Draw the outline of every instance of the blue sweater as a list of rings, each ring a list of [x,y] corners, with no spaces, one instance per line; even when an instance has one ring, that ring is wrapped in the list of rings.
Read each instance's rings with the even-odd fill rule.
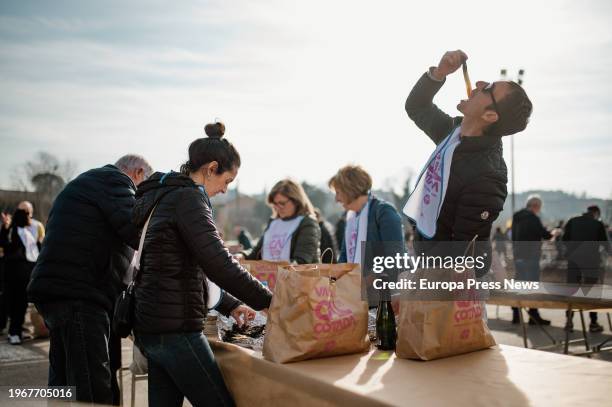
[[[368,213],[367,242],[402,242],[402,247],[404,247],[404,236],[401,218],[396,209],[389,203],[374,196],[373,195]],[[339,258],[339,263],[347,263],[346,245],[344,240],[341,243],[341,250]]]

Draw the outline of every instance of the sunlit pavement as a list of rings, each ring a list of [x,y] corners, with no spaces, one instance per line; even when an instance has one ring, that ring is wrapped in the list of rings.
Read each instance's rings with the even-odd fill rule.
[[[13,346],[7,343],[6,333],[0,337],[0,386],[30,387],[45,386],[47,382],[48,361],[47,357],[49,345],[49,339],[33,339],[27,340],[20,346]],[[489,325],[498,343],[522,347],[523,343],[521,327],[510,323],[512,314],[509,307],[499,307],[488,305],[487,309],[489,320]],[[564,337],[564,330],[565,318],[564,311],[543,309],[539,312],[543,318],[552,320],[552,325],[546,328],[551,335],[560,342]],[[529,346],[545,346],[551,343],[545,334],[536,326],[528,326]],[[589,338],[593,346],[612,336],[605,313],[599,313],[599,323],[603,325],[605,329],[603,333],[589,334]],[[136,406],[147,406],[147,388],[146,379],[136,382]],[[131,395],[131,375],[130,371],[123,371],[123,395],[124,405],[129,406]],[[125,338],[122,343],[122,351],[123,365],[128,367],[132,358],[132,342]],[[574,331],[571,335],[571,339],[582,338],[579,315],[575,314],[574,319]],[[593,359],[612,361],[612,351],[591,355]],[[20,401],[17,405],[21,407],[32,406],[45,406],[47,402],[35,401]],[[570,352],[581,352],[585,350],[584,345],[579,344],[570,346]],[[589,322],[588,313],[585,313],[585,323]],[[9,403],[0,401],[0,405],[13,405]],[[7,400],[3,395],[0,400]],[[560,346],[557,351],[562,352]]]
[[[498,343],[522,347],[524,347],[521,324],[511,325],[512,314],[511,307],[488,305],[487,310],[489,327],[492,331]],[[565,339],[565,310],[541,309],[539,314],[545,319],[551,320],[552,325],[544,328],[558,343]],[[530,348],[549,345],[553,343],[537,325],[527,325],[528,343]],[[605,312],[598,312],[598,322],[604,327],[604,331],[600,333],[587,333],[590,345],[598,345],[612,336],[607,317]],[[583,338],[579,314],[575,312],[573,320],[575,330],[570,335],[570,340]],[[593,359],[612,361],[612,351],[589,355]],[[583,343],[569,345],[569,353],[577,353],[586,351]],[[588,331],[589,320],[588,312],[584,312],[585,323]],[[547,351],[555,351],[560,353],[564,350],[560,346],[554,349],[547,349]],[[612,340],[606,344],[612,348]],[[525,310],[523,314],[527,321],[527,314]]]
[[[8,343],[6,335],[1,335],[0,340],[0,386],[29,387],[47,386],[49,339],[37,339],[27,340],[20,346],[13,346]],[[147,392],[146,381],[141,381],[136,384],[137,393],[136,398],[136,406],[147,406]],[[123,393],[124,405],[130,405],[131,389],[131,374],[127,371],[123,371]],[[132,357],[132,341],[123,339],[122,348],[122,358],[124,366],[128,367]],[[18,401],[17,406],[42,406],[47,404],[41,401],[34,402]],[[0,395],[0,406],[7,405],[5,396]],[[55,403],[59,405],[67,405],[67,403]]]

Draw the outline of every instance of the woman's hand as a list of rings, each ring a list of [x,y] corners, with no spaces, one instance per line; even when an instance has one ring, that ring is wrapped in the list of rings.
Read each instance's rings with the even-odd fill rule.
[[[251,321],[255,318],[256,312],[248,306],[244,305],[240,305],[233,310],[230,314],[234,319],[239,327],[243,327],[246,324]]]

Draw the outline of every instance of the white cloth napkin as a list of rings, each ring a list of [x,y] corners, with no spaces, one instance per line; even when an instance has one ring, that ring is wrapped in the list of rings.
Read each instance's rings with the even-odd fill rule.
[[[419,232],[427,238],[433,238],[436,232],[437,222],[447,189],[453,155],[456,148],[461,143],[460,132],[460,126],[458,126],[439,144],[431,155],[418,178],[417,183],[403,210],[404,214],[414,221]]]

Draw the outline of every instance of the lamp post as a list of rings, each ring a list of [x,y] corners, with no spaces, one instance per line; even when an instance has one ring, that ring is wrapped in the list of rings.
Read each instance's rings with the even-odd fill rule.
[[[515,181],[515,171],[514,148],[514,135],[511,135],[510,138],[511,162],[511,192],[512,196],[511,203],[511,210],[512,216],[516,212]],[[523,82],[524,69],[519,69],[517,77],[517,82],[521,87]],[[507,80],[507,71],[504,67],[500,71],[500,80]]]

